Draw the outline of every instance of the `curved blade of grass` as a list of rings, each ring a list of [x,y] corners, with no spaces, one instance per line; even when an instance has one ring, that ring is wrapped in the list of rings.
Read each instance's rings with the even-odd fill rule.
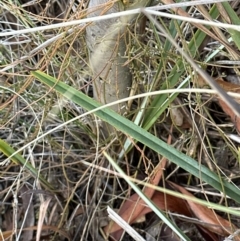
[[[20,165],[24,167],[31,173],[34,178],[38,178],[44,186],[51,190],[53,190],[53,188],[51,184],[43,178],[33,166],[29,163],[19,154],[14,154],[15,152],[15,150],[7,143],[1,139],[0,140],[0,151],[3,153],[8,157],[12,156],[11,159],[12,162],[18,165]]]
[[[162,155],[177,165],[184,169],[188,172],[222,192],[233,199],[240,204],[240,190],[236,187],[225,180],[222,179],[217,175],[204,166],[200,164],[196,161],[190,157],[180,152],[171,146],[162,141],[145,130],[124,117],[120,115],[108,108],[100,108],[103,106],[88,96],[79,91],[72,87],[40,71],[35,71],[31,74],[42,82],[46,84],[60,93],[65,97],[70,100],[88,110],[93,110],[99,108],[93,113],[101,119],[113,126],[117,129],[121,131],[144,144],[153,150]]]
[[[183,240],[189,240],[189,239],[177,226],[172,223],[170,219],[165,216],[160,210],[141,190],[136,184],[134,184],[124,172],[112,158],[105,152],[103,152],[105,156],[111,164],[124,178],[124,179],[147,205],[156,213],[163,222],[167,225]]]

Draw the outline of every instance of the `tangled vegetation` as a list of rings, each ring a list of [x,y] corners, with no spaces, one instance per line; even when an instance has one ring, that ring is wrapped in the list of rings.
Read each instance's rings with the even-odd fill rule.
[[[240,214],[238,206],[240,202],[239,137],[240,128],[238,99],[239,89],[239,58],[240,54],[239,11],[240,1],[217,1],[206,0],[203,5],[198,1],[183,2],[166,0],[153,0],[150,4],[153,8],[135,9],[133,1],[110,1],[97,7],[100,16],[90,20],[99,21],[115,3],[123,6],[122,15],[135,13],[136,18],[130,20],[120,35],[127,47],[121,54],[122,64],[131,76],[131,86],[125,87],[130,96],[126,99],[104,105],[93,99],[95,75],[90,64],[90,56],[86,38],[86,29],[91,23],[85,21],[89,12],[88,1],[80,0],[73,1],[53,0],[31,1],[27,0],[9,1],[1,0],[0,5],[0,118],[0,191],[1,203],[0,226],[0,240],[89,240],[214,240],[239,240]],[[117,104],[125,108],[119,115],[110,108]],[[108,136],[103,129],[110,126]],[[115,212],[120,220],[114,222]],[[123,229],[118,224],[123,222]]]

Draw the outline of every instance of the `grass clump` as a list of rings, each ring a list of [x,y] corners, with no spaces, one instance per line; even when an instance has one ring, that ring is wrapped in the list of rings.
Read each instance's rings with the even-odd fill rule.
[[[0,111],[1,187],[2,212],[1,217],[2,240],[10,238],[14,240],[101,240],[113,238],[117,240],[133,240],[126,234],[122,234],[118,225],[110,223],[106,208],[118,209],[119,217],[130,223],[145,240],[170,235],[175,239],[192,240],[214,240],[232,235],[238,241],[239,213],[236,209],[240,201],[239,182],[238,118],[233,100],[226,96],[220,100],[218,89],[210,90],[216,81],[227,91],[238,93],[237,85],[230,80],[238,81],[238,44],[236,36],[238,32],[210,25],[213,18],[226,23],[238,23],[237,6],[229,2],[202,5],[184,6],[175,14],[176,9],[167,7],[168,1],[153,1],[153,5],[165,6],[166,10],[159,12],[148,9],[129,25],[126,32],[128,44],[125,59],[133,77],[130,96],[127,100],[129,111],[125,116],[118,115],[107,106],[103,106],[92,99],[93,85],[85,37],[85,25],[63,25],[73,20],[86,19],[87,2],[81,1],[45,1],[34,3],[22,0],[17,3],[1,2],[0,22],[1,26],[1,66],[0,75],[1,107]],[[104,140],[101,133],[103,121],[114,127],[112,135]],[[183,21],[184,17],[209,21],[207,25]],[[207,76],[197,72],[194,63],[198,65]],[[157,222],[159,226],[155,235],[152,229]],[[137,224],[136,220],[145,215],[145,220]],[[124,224],[124,229],[132,234],[131,228]],[[191,60],[183,57],[186,52]],[[180,19],[174,19],[177,14]]]

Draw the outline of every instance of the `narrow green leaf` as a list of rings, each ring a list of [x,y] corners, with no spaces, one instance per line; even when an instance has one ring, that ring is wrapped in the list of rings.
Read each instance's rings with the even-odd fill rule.
[[[224,8],[224,10],[228,13],[228,17],[230,18],[232,24],[239,25],[240,25],[240,20],[238,16],[234,10],[232,9],[231,5],[227,2],[223,2],[221,3]],[[240,51],[240,32],[236,30],[230,29],[226,30],[230,33],[233,40],[237,46]]]
[[[24,167],[32,174],[34,178],[38,178],[44,186],[45,186],[51,190],[53,190],[53,188],[50,183],[45,180],[32,165],[25,160],[19,153],[15,154],[15,150],[7,143],[4,141],[0,139],[0,151],[8,157],[13,156],[10,158],[13,163],[20,165]]]
[[[174,94],[169,99],[169,95],[164,95],[158,96],[154,97],[154,98],[151,104],[147,109],[145,114],[145,118],[142,127],[147,130],[154,124],[159,117],[166,109],[169,105],[176,97],[179,94]],[[169,89],[173,88],[178,84],[180,83],[180,79],[183,74],[185,70],[185,64],[183,61],[183,59],[179,59],[176,63],[169,76],[161,88],[162,89]],[[194,59],[198,51],[199,46],[201,45],[204,40],[206,36],[207,35],[200,30],[198,30],[191,40],[188,46],[188,51]],[[210,11],[210,15],[214,20],[219,14],[218,10],[215,5],[214,5]],[[164,47],[164,53],[168,53],[169,50],[171,46],[167,40],[166,43]],[[170,33],[172,36],[176,34],[176,29],[173,24],[170,30],[172,29],[172,33]],[[207,26],[208,30],[211,27]]]
[[[190,241],[188,237],[174,224],[173,223],[164,213],[160,211],[160,210],[140,189],[137,185],[132,182],[119,166],[106,152],[102,152],[111,164],[124,178],[124,179],[141,198],[149,207],[153,211],[158,215],[160,219],[174,231],[181,239],[182,240],[188,240]]]
[[[158,153],[164,156],[168,159],[174,163],[200,179],[205,182],[212,186],[218,190],[224,193],[236,201],[236,202],[240,203],[240,190],[236,187],[209,170],[209,169],[199,163],[190,157],[180,152],[171,146],[162,141],[145,130],[124,117],[120,115],[108,108],[103,108],[95,111],[95,115],[121,131],[147,146]],[[42,82],[53,88],[64,96],[68,99],[81,106],[85,109],[90,111],[95,109],[101,107],[102,105],[86,95],[70,86],[50,76],[40,71],[36,71],[31,74]]]

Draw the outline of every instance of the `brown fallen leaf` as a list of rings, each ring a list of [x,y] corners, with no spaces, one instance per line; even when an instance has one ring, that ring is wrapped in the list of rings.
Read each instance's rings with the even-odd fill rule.
[[[183,215],[187,217],[191,217],[200,220],[196,224],[202,236],[206,238],[205,240],[219,241],[219,236],[227,237],[237,229],[237,228],[228,221],[224,219],[218,215],[212,210],[206,207],[196,203],[192,201],[186,200],[176,197],[160,192],[156,191],[152,197],[152,200],[159,209],[165,211],[169,211]],[[144,208],[138,213],[138,217],[145,215],[153,211],[149,207],[145,205],[143,201],[139,199],[138,194],[133,194],[129,201],[141,206]],[[181,193],[186,196],[195,197],[182,187],[174,183],[168,181],[166,184],[172,189]],[[122,234],[122,229],[118,226],[114,226],[114,229],[111,230],[112,232],[110,236],[115,240],[119,240]],[[235,238],[235,241],[240,241],[240,238]],[[131,223],[133,223],[136,221],[132,218]]]
[[[214,80],[227,92],[230,91],[228,92],[240,93],[240,85],[232,83],[225,81],[221,78],[218,78]]]
[[[223,100],[219,98],[218,100],[219,104],[225,113],[229,116],[230,116],[231,120],[235,126],[239,134],[240,132],[240,117],[237,116],[232,110]],[[224,81],[222,78],[217,78],[216,81],[225,91],[230,91],[236,93],[240,93],[240,85],[239,85],[232,83]]]
[[[232,110],[222,99],[218,98],[218,102],[221,107],[225,113],[229,116],[230,116],[231,120],[235,126],[239,134],[240,132],[240,117],[237,116]],[[222,78],[216,78],[215,81],[227,92],[229,92],[240,93],[240,85],[224,81]],[[196,80],[195,80],[199,87],[203,87],[207,85],[206,84],[204,80],[203,80],[201,76],[198,76]],[[239,100],[238,101],[239,103]]]
[[[229,106],[221,99],[218,100],[219,104],[225,113],[229,116],[230,116],[231,120],[235,126],[238,133],[240,133],[240,118],[236,115],[235,114]]]
[[[126,200],[120,209],[118,214],[127,222],[129,223],[133,223],[137,218],[143,216],[142,214],[141,214],[144,209],[146,206],[145,202],[141,199],[139,197],[137,194],[133,194],[128,200]],[[166,158],[163,158],[158,165],[155,170],[156,170],[155,175],[151,181],[150,179],[150,183],[157,186],[161,178],[162,174],[163,171],[167,161]],[[121,237],[121,233],[123,232],[120,226],[114,222],[110,222],[110,224],[104,228],[105,233],[108,235],[115,232],[119,230],[121,230],[121,232],[117,235]],[[143,190],[143,191],[148,198],[152,200],[155,190],[151,188],[147,187]]]
[[[157,194],[156,192],[153,198],[153,202],[159,207],[159,209],[166,211],[169,211],[183,215],[187,217],[194,217],[192,214],[192,213],[186,200],[178,198],[178,197],[167,195],[163,193],[159,192]],[[219,241],[219,236],[214,233],[213,233],[208,230],[201,227],[197,226],[197,222],[196,225],[198,228],[203,238],[208,241]],[[172,189],[171,186],[168,185],[168,182],[165,183],[167,184],[164,184],[168,186],[168,189]],[[151,211],[149,208],[149,212]],[[176,191],[176,189],[173,190]],[[166,205],[165,203],[166,201]]]
[[[152,197],[152,199],[151,199],[160,210],[164,210],[182,214],[186,216],[191,216],[191,213],[187,207],[186,202],[185,200],[177,198],[161,192],[157,191],[156,191]],[[147,206],[146,205],[143,200],[139,200],[139,196],[137,194],[133,194],[128,201],[135,204],[135,205],[142,206],[141,212],[138,213],[138,217],[135,219],[131,219],[131,223],[135,222],[137,218],[147,214],[148,213],[152,212],[152,209]],[[111,237],[115,240],[119,240],[122,234],[122,232],[121,227],[120,227],[116,225],[111,230]]]
[[[142,201],[137,194],[133,194],[128,200],[127,199],[121,207],[118,214],[124,220],[129,223],[133,223],[137,218],[141,216],[142,210],[146,207],[145,202]],[[162,158],[162,159],[159,163],[155,168],[150,178],[150,179],[149,183],[156,186],[160,181],[167,162],[167,158]],[[121,237],[122,232],[123,232],[120,226],[114,222],[110,222],[110,224],[104,228],[104,232],[105,232],[107,236],[112,233],[119,231],[117,235]],[[143,190],[144,194],[151,200],[155,192],[155,189],[149,187],[145,187]],[[171,142],[171,135],[169,135],[168,142],[169,145]]]
[[[232,224],[231,223],[215,213],[213,210],[194,202],[189,200],[186,200],[188,204],[188,206],[192,213],[192,216],[198,218],[203,224],[198,224],[200,225],[212,232],[220,235],[224,237],[226,237],[233,233],[238,229]],[[186,196],[194,197],[192,194],[182,187],[174,183],[170,182],[167,183]],[[240,237],[236,237],[234,241],[240,241]],[[208,225],[204,225],[205,222]]]

